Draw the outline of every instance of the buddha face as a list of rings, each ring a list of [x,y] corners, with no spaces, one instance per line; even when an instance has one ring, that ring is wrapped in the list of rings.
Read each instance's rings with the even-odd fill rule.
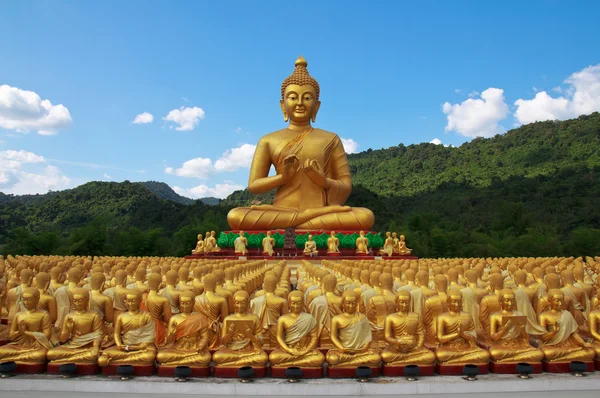
[[[515,297],[516,296],[507,294],[502,297],[502,309],[505,311],[512,311],[515,307]]]
[[[135,311],[139,310],[140,301],[140,297],[136,294],[127,294],[125,301],[126,306],[129,311]]]
[[[280,103],[281,109],[285,116],[287,115],[292,122],[305,124],[310,122],[311,118],[315,118],[321,103],[316,98],[316,90],[312,85],[308,84],[303,85],[291,84],[286,87],[284,93],[284,97]]]
[[[189,314],[192,312],[194,305],[194,301],[192,298],[188,297],[180,297],[179,306],[181,312],[185,314]]]
[[[271,237],[271,233],[269,230],[267,233],[267,237]]]
[[[410,308],[410,303],[411,299],[410,295],[399,295],[397,298],[396,302],[397,306],[399,312],[405,313],[409,312]]]
[[[26,292],[22,294],[22,298],[23,304],[27,310],[31,311],[37,308],[39,300],[39,296],[36,296],[34,293],[30,292]]]
[[[462,296],[460,295],[451,295],[449,296],[448,297],[448,307],[450,311],[454,312],[458,312],[462,311]]]
[[[346,297],[345,297],[342,304],[343,310],[345,312],[350,314],[354,314],[356,312],[357,306],[357,298],[354,296],[348,296]]]
[[[240,237],[244,237],[244,231],[240,231],[239,235]]]
[[[397,233],[395,232],[394,233],[393,231],[392,236],[395,240],[397,237]]]
[[[335,231],[331,231],[330,235],[331,237],[335,237]]]
[[[289,303],[289,307],[290,311],[294,314],[299,314],[303,311],[304,307],[303,299],[300,297],[292,297]]]
[[[239,296],[234,296],[234,304],[235,312],[239,314],[244,314],[247,312],[248,306],[248,300],[246,297],[237,295]]]
[[[550,306],[552,310],[559,311],[562,309],[564,299],[564,295],[560,294],[554,294],[550,299]]]
[[[312,241],[312,235],[308,235],[308,241]]]

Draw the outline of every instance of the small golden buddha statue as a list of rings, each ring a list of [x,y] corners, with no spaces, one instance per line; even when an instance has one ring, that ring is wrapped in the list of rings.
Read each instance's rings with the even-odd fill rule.
[[[390,232],[386,232],[386,238],[384,242],[384,245],[380,252],[380,255],[386,254],[388,257],[393,255],[394,251],[394,241],[392,237]]]
[[[247,239],[244,235],[244,231],[240,231],[238,236],[234,241],[234,251],[236,255],[246,256],[247,252]]]
[[[103,350],[98,360],[98,364],[102,367],[109,365],[120,365],[124,364],[135,365],[153,365],[155,360],[156,353],[155,340],[155,325],[151,316],[146,312],[140,311],[140,306],[142,298],[142,293],[136,289],[130,289],[125,300],[128,311],[119,315],[115,322],[114,331],[114,339],[116,346]]]
[[[392,291],[393,285],[393,280],[391,274],[381,274],[379,277],[380,292],[373,290],[376,294],[369,298],[366,304],[366,309],[365,313],[371,325],[373,343],[373,347],[382,348],[386,346],[385,335],[384,331],[385,327],[385,322],[388,316],[396,311],[396,297]]]
[[[400,235],[400,238],[398,242],[398,254],[405,256],[407,256],[411,255],[412,251],[411,249],[407,248],[404,235]]]
[[[28,287],[22,289],[21,294],[22,303],[24,310],[16,314],[12,322],[8,338],[11,342],[8,344],[0,347],[0,362],[9,362],[13,361],[19,364],[37,364],[46,362],[46,358],[47,350],[53,347],[52,336],[53,338],[53,327],[48,312],[37,309],[40,295],[39,289]]]
[[[164,345],[167,336],[166,325],[169,321],[172,315],[170,302],[168,298],[163,296],[159,295],[158,290],[161,283],[162,279],[160,274],[152,273],[148,278],[148,285],[149,291],[145,301],[145,308],[153,319],[155,326],[155,344],[158,348]]]
[[[392,238],[393,250],[393,254],[399,254],[399,250],[398,246],[399,240],[396,232],[392,232]]]
[[[331,340],[335,348],[329,350],[326,356],[326,360],[331,368],[354,368],[360,366],[378,367],[381,360],[380,356],[375,350],[371,349],[371,343],[372,337],[370,324],[365,315],[357,312],[358,302],[358,298],[354,291],[345,291],[342,297],[342,309],[343,313],[335,316],[331,322]]]
[[[308,313],[304,312],[304,299],[302,293],[298,291],[292,291],[288,297],[290,313],[280,317],[277,322],[277,340],[280,346],[270,354],[269,359],[272,367],[291,367],[295,366],[305,368],[320,368],[325,361],[325,357],[321,352],[317,350],[318,339],[318,326],[314,317]]]
[[[100,314],[93,310],[89,310],[89,290],[82,288],[76,288],[73,292],[73,302],[75,307],[75,311],[69,313],[65,319],[59,338],[61,345],[50,349],[47,353],[47,359],[52,363],[63,363],[94,364],[97,362],[104,332],[104,323]]]
[[[520,362],[533,363],[539,363],[545,357],[542,351],[531,346],[529,342],[529,336],[526,330],[527,321],[527,317],[516,309],[515,293],[509,289],[503,289],[500,293],[500,303],[502,310],[494,313],[490,317],[489,323],[490,327],[489,335],[492,341],[489,351],[492,361],[499,363],[516,363]]]
[[[398,312],[388,315],[385,320],[384,334],[387,345],[381,353],[382,360],[385,365],[392,366],[404,366],[409,365],[432,366],[436,358],[435,354],[431,351],[424,347],[425,331],[419,315],[410,311],[411,303],[411,295],[409,291],[404,290],[397,293],[396,300],[396,305]]]
[[[239,291],[234,294],[235,309],[235,313],[226,317],[223,324],[223,329],[221,337],[221,348],[216,351],[213,356],[213,360],[216,366],[225,367],[241,367],[245,366],[264,367],[268,360],[268,356],[262,349],[262,343],[259,338],[262,331],[262,327],[258,317],[252,313],[248,313],[249,299],[248,293],[244,291]]]
[[[274,254],[274,249],[275,243],[274,238],[271,237],[271,231],[267,231],[266,236],[262,241],[262,249],[263,255],[269,256],[273,256]]]
[[[369,245],[368,238],[366,238],[365,233],[365,232],[361,230],[355,244],[356,246],[356,254],[359,255],[368,255],[369,253]]]
[[[334,316],[339,315],[341,312],[342,299],[335,294],[337,279],[334,274],[329,274],[323,277],[323,294],[312,299],[309,304],[309,311],[316,320],[318,325],[319,345],[320,348],[332,348],[331,337],[331,322]]]
[[[304,251],[304,255],[312,257],[318,255],[317,245],[315,241],[313,241],[313,235],[309,234],[306,241]]]
[[[278,280],[275,275],[267,275],[264,279],[263,284],[265,293],[251,300],[250,305],[251,310],[259,319],[262,328],[261,337],[266,348],[272,349],[278,347],[277,332],[278,319],[288,313],[288,304],[286,300],[276,295],[275,292],[277,286]]]
[[[450,289],[447,295],[448,312],[438,316],[437,321],[437,337],[439,344],[436,350],[436,357],[439,365],[472,364],[487,364],[490,357],[487,351],[477,346],[477,339],[473,320],[470,314],[462,311],[462,295],[460,291],[455,289]]]
[[[37,287],[40,292],[40,299],[37,307],[41,310],[47,311],[50,315],[51,321],[54,325],[57,319],[57,306],[56,301],[53,295],[48,292],[49,287],[50,283],[50,275],[45,272],[40,272],[36,275],[35,280]]]
[[[209,253],[220,252],[221,250],[219,246],[217,245],[217,241],[215,235],[216,235],[215,231],[211,231],[209,235],[207,232],[207,237],[204,245],[205,247],[205,253]]]
[[[204,288],[204,292],[195,298],[195,302],[194,311],[201,313],[206,317],[209,325],[208,330],[208,344],[211,349],[215,349],[220,346],[220,337],[222,322],[229,314],[229,307],[226,299],[215,293],[217,280],[214,274],[209,274],[204,276],[203,280]]]
[[[282,98],[280,103],[285,122],[290,122],[288,127],[262,137],[257,144],[250,171],[248,188],[251,193],[262,194],[277,188],[272,205],[254,205],[250,207],[236,208],[230,211],[227,218],[232,229],[242,229],[253,230],[294,227],[298,229],[340,229],[344,230],[363,229],[370,229],[374,222],[374,215],[370,210],[363,208],[352,208],[344,205],[352,187],[351,176],[345,152],[341,140],[336,134],[311,127],[310,121],[315,121],[320,105],[319,99],[320,89],[316,80],[308,74],[306,60],[301,57],[296,61],[294,73],[284,80],[281,89]],[[275,166],[276,176],[268,176],[271,165]]]
[[[166,287],[159,292],[159,295],[164,297],[168,299],[171,309],[171,313],[175,314],[179,313],[179,296],[182,292],[177,287],[179,277],[178,272],[174,270],[171,270],[166,273]]]
[[[197,237],[197,244],[195,248],[195,249],[192,250],[192,254],[203,254],[205,253],[205,249],[203,236],[202,234],[198,234]]]
[[[588,321],[590,334],[593,339],[593,346],[595,353],[595,358],[597,361],[600,360],[600,309],[596,308],[588,314]]]
[[[327,253],[330,254],[338,254],[340,253],[339,246],[339,240],[336,236],[335,231],[331,231],[330,236],[327,241],[327,247],[328,245]]]
[[[539,317],[540,325],[548,332],[540,336],[542,342],[541,349],[543,351],[545,361],[552,362],[591,361],[595,358],[595,352],[591,344],[585,342],[578,334],[578,325],[574,317],[569,311],[563,310],[564,293],[558,289],[553,289],[549,291],[547,296],[549,301],[550,310],[542,313]]]
[[[157,354],[156,359],[159,364],[165,366],[175,366],[208,367],[211,360],[211,355],[208,349],[208,324],[205,316],[197,312],[193,312],[195,294],[189,290],[181,294],[179,302],[180,308],[180,313],[171,317],[169,321],[167,336],[167,344],[164,348],[160,348]]]
[[[24,310],[25,308],[23,304],[22,293],[23,291],[31,286],[33,279],[33,271],[27,269],[23,269],[20,273],[18,285],[8,290],[6,297],[7,304],[8,310],[8,316],[7,318],[9,327],[11,325],[16,314]]]

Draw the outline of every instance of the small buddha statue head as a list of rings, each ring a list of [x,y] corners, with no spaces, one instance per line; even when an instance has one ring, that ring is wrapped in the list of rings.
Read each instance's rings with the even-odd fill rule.
[[[390,291],[393,289],[393,278],[391,274],[387,273],[382,273],[379,278],[379,285],[382,289]]]
[[[413,282],[415,281],[416,273],[413,269],[409,269],[404,273],[407,281],[409,282]]]
[[[174,270],[169,270],[166,274],[166,281],[167,285],[169,285],[173,286],[177,284],[178,278],[178,272]]]
[[[336,276],[332,274],[327,274],[323,279],[323,287],[325,291],[326,292],[330,292],[330,293],[335,291],[337,284],[337,280]]]
[[[33,281],[33,271],[27,268],[26,268],[21,271],[20,276],[20,284],[24,286],[30,287]]]
[[[104,284],[106,279],[105,275],[101,272],[97,273],[95,273],[91,275],[90,282],[90,289],[95,291],[99,291],[102,290]]]
[[[469,269],[464,274],[467,281],[469,283],[473,284],[477,282],[477,271],[476,271],[473,269]]]
[[[335,231],[331,231],[330,234],[330,235],[333,239],[336,235],[336,232]]]
[[[395,232],[392,233],[392,238],[395,239],[397,238],[397,233]]]
[[[198,241],[203,240],[203,236],[202,234],[198,234],[197,237],[197,239]]]
[[[417,285],[427,287],[429,283],[429,275],[427,271],[418,271],[415,277]]]
[[[38,305],[40,297],[40,293],[38,289],[29,287],[22,290],[22,301],[24,306],[28,311],[32,311],[36,309]]]
[[[379,283],[379,279],[381,275],[381,273],[377,271],[370,272],[369,283],[372,287],[376,287],[380,286]]]
[[[551,310],[556,311],[561,311],[563,307],[564,297],[564,293],[559,289],[553,289],[548,292],[548,295],[549,303]]]
[[[509,289],[502,289],[500,292],[500,306],[503,311],[508,312],[512,312],[516,307],[515,294],[513,290]]]
[[[187,290],[182,292],[179,297],[179,306],[180,312],[184,314],[188,314],[192,313],[194,307],[195,301],[195,294],[191,291]]]
[[[411,302],[411,296],[410,291],[406,290],[400,290],[397,292],[396,299],[396,305],[398,312],[405,314],[409,313],[410,312]]]
[[[391,232],[387,231],[389,232],[386,232],[386,238],[390,238],[391,236]]]
[[[138,268],[135,273],[135,279],[137,282],[144,283],[146,279],[147,275],[147,272],[145,268]]]
[[[154,291],[158,291],[162,282],[162,277],[160,274],[156,273],[151,273],[148,277],[147,283],[148,285],[149,290]]]
[[[127,281],[127,274],[125,270],[120,269],[115,273],[116,285],[119,286],[125,286]]]
[[[573,271],[569,269],[566,269],[560,272],[560,276],[562,280],[563,284],[567,285],[568,284],[573,284],[574,280],[574,276]]]
[[[211,237],[215,237],[216,233],[215,231],[211,231],[210,234]]]
[[[343,293],[342,298],[342,308],[343,312],[348,314],[352,314],[356,313],[357,309],[358,301],[357,294],[352,290],[348,290]]]
[[[312,241],[313,237],[312,234],[309,234],[307,238],[309,240],[307,241]]]
[[[277,286],[278,280],[276,276],[274,275],[266,275],[263,281],[263,287],[266,293],[271,293],[275,292]]]
[[[131,312],[135,312],[139,310],[142,296],[142,292],[140,290],[136,289],[128,289],[126,295],[125,302],[127,309]]]
[[[442,274],[435,275],[434,282],[435,289],[437,292],[441,292],[443,293],[447,292],[448,280],[446,276]]]
[[[450,289],[447,294],[447,302],[449,311],[452,312],[458,313],[462,311],[462,295],[459,289]]]
[[[556,289],[560,289],[562,286],[561,280],[559,275],[554,273],[550,273],[546,275],[545,280],[548,290]]]
[[[235,293],[233,298],[234,300],[234,308],[236,313],[239,314],[246,314],[248,310],[249,296],[247,292],[243,290],[240,290]]]
[[[266,235],[267,237],[271,237],[271,233],[272,235],[271,231],[267,231]]]
[[[362,229],[359,233],[360,237],[364,237],[365,235],[365,233]]]
[[[302,292],[295,290],[297,291],[292,291],[288,296],[288,303],[290,312],[297,315],[298,314],[302,313],[304,310],[304,298]]]
[[[290,120],[293,124],[300,125],[310,124],[310,120],[315,121],[320,105],[319,97],[320,93],[320,88],[318,82],[307,72],[307,61],[301,56],[295,61],[295,69],[293,73],[282,82],[281,89],[281,97],[280,106],[286,123]]]
[[[80,312],[88,310],[89,296],[89,290],[82,288],[75,288],[73,291],[73,304],[76,310]]]
[[[48,273],[44,272],[40,272],[36,275],[35,279],[38,290],[39,289],[43,292],[44,292],[49,288],[50,282],[50,276]]]
[[[216,288],[217,283],[217,279],[215,275],[211,273],[206,275],[205,275],[202,280],[204,287],[205,291],[212,292],[214,292]]]
[[[242,230],[239,231],[239,236],[242,237],[244,237],[245,232]]]

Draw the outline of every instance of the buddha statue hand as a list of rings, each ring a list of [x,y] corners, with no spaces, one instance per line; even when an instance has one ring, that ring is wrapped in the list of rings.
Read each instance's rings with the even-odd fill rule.
[[[403,352],[407,352],[415,348],[416,344],[416,340],[413,336],[407,335],[406,335],[399,337],[397,340],[398,344],[398,348]]]
[[[283,169],[281,175],[284,184],[291,180],[294,176],[300,169],[299,164],[300,161],[297,155],[293,154],[284,158],[283,165]]]
[[[321,188],[326,190],[330,188],[330,184],[327,179],[325,175],[322,171],[318,163],[315,159],[306,159],[303,168],[304,171],[311,181]]]

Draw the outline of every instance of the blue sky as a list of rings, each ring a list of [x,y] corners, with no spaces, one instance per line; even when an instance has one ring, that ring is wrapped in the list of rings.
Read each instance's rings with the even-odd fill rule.
[[[231,190],[246,186],[252,147],[262,135],[285,126],[278,105],[281,81],[292,72],[295,59],[301,54],[307,59],[309,72],[320,82],[322,105],[315,126],[337,133],[349,143],[348,149],[362,150],[433,141],[457,146],[478,136],[489,136],[534,120],[565,119],[600,109],[599,2],[536,1],[460,2],[424,1],[314,1],[296,2],[268,1],[110,2],[6,1],[0,5],[0,192],[21,194],[63,189],[94,180],[117,181],[163,180],[186,196],[226,196]],[[134,124],[135,117],[145,112],[153,116],[152,123]]]

